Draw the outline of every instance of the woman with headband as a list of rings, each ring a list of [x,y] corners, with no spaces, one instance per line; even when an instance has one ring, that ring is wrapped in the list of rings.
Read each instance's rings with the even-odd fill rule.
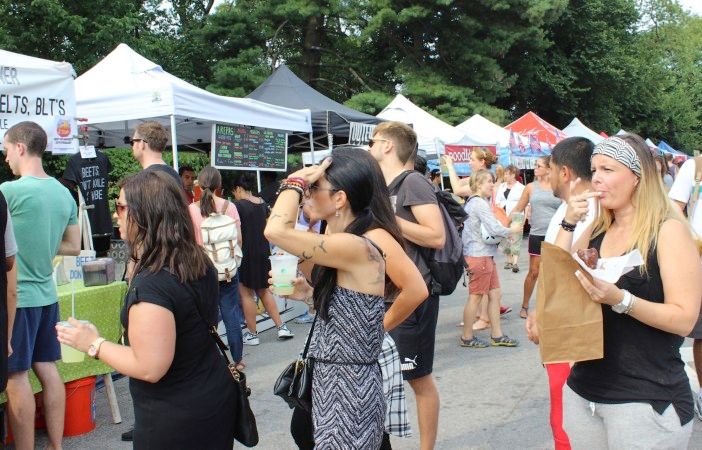
[[[578,271],[575,275],[593,301],[602,304],[604,335],[604,359],[575,363],[564,390],[564,427],[574,448],[647,448],[686,449],[692,432],[693,406],[691,390],[679,349],[696,322],[702,296],[702,269],[697,247],[688,224],[665,194],[654,160],[645,143],[639,136],[630,134],[607,139],[596,146],[591,161],[593,191],[571,197],[555,244],[570,252],[595,247],[603,258],[619,256],[638,249],[645,263],[625,274],[614,284],[587,277]],[[588,210],[588,197],[599,199],[600,215],[575,243],[571,241],[576,222],[584,218]]]

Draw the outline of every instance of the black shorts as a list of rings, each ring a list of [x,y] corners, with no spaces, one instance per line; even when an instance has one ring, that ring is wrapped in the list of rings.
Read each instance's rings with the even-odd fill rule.
[[[529,235],[528,244],[528,253],[532,256],[541,256],[541,245],[545,238],[545,236]]]
[[[434,356],[436,330],[439,308],[439,296],[429,296],[407,319],[390,333],[396,344],[400,358],[403,378],[405,380],[413,380],[423,377],[432,373]]]

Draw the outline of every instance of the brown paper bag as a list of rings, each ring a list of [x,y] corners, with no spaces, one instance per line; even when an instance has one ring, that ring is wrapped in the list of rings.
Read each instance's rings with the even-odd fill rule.
[[[541,249],[541,259],[537,290],[537,327],[539,335],[539,343],[542,361],[546,363],[576,362],[603,358],[603,326],[601,305],[593,302],[574,274],[580,267],[570,254],[557,246],[544,242]]]

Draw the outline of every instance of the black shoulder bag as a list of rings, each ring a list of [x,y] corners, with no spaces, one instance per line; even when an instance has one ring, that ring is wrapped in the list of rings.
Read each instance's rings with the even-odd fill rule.
[[[313,359],[308,357],[308,352],[318,314],[313,321],[302,355],[285,368],[276,381],[273,390],[274,394],[281,397],[288,404],[291,409],[297,407],[307,411],[311,411],[312,401],[312,383]]]
[[[191,286],[187,285],[195,299],[196,308],[201,318],[222,354],[227,364],[228,369],[234,382],[236,394],[235,406],[236,414],[236,420],[234,424],[234,438],[246,447],[255,447],[258,443],[259,439],[255,417],[251,409],[248,397],[250,396],[251,391],[246,384],[246,377],[244,372],[237,370],[236,364],[230,361],[226,353],[227,347],[221,339],[215,327],[208,324],[202,311],[200,297]]]

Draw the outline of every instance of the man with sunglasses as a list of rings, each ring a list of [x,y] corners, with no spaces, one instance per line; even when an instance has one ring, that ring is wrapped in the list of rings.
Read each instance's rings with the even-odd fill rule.
[[[416,133],[408,126],[399,122],[384,122],[377,126],[369,143],[369,152],[379,163],[389,190],[399,226],[407,242],[406,251],[417,267],[429,286],[431,279],[430,269],[421,254],[421,248],[437,249],[444,247],[445,237],[443,221],[433,186],[423,174],[414,172],[417,144]],[[438,391],[432,377],[436,328],[439,306],[439,296],[431,295],[402,323],[390,332],[396,344],[400,355],[403,378],[409,383],[415,393],[420,434],[420,450],[434,449],[437,433],[440,401]],[[410,175],[401,176],[407,171],[411,171]]]
[[[56,255],[78,255],[80,251],[80,234],[77,222],[77,207],[69,191],[55,179],[47,175],[42,165],[42,157],[47,145],[47,135],[37,123],[27,121],[16,124],[6,132],[3,142],[5,158],[13,174],[21,178],[1,184],[0,189],[7,201],[14,228],[18,248],[17,259],[17,305],[11,341],[13,351],[8,360],[8,376],[7,391],[9,416],[17,449],[34,449],[34,435],[35,403],[28,375],[29,369],[33,369],[41,384],[50,448],[61,448],[65,409],[65,388],[55,363],[62,356],[54,327],[59,319],[58,299],[53,277],[53,260]]]
[[[179,186],[183,185],[182,181],[178,173],[169,165],[163,159],[163,152],[168,141],[168,133],[164,126],[158,122],[154,121],[146,121],[136,127],[131,143],[133,157],[138,161],[144,171],[152,171],[157,170],[165,172],[173,177]],[[183,191],[185,194],[185,187]]]

